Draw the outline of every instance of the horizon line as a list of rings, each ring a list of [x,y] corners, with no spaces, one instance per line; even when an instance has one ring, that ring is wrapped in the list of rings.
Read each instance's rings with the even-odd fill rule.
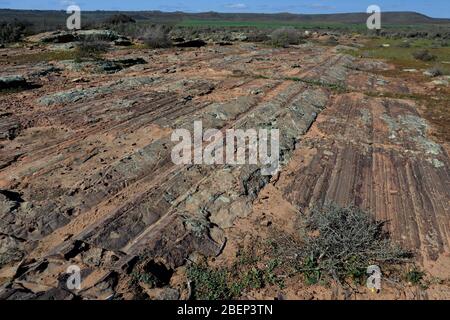
[[[167,11],[156,9],[129,10],[123,9],[90,9],[88,10],[84,10],[82,11],[89,12],[133,12],[137,13],[142,12],[157,12],[171,14],[175,13],[196,14],[208,13],[229,14],[254,14],[275,15],[280,14],[303,15],[325,15],[348,14],[368,14],[367,12],[361,11],[347,11],[328,13],[312,13],[290,12],[286,11],[272,12],[240,12],[218,11],[211,10],[209,11],[183,11],[179,10],[173,11]],[[23,11],[41,11],[46,12],[50,11],[61,12],[65,12],[65,9],[43,9],[21,8],[6,8],[0,7],[0,10]],[[404,11],[384,11],[381,13],[413,13],[422,15],[430,18],[437,19],[450,19],[450,17],[445,18],[441,17],[434,17],[424,13],[417,11],[406,10]]]

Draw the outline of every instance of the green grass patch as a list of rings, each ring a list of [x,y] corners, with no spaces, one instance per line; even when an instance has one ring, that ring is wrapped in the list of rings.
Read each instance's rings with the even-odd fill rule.
[[[438,47],[433,40],[427,39],[408,40],[402,39],[374,38],[369,40],[365,45],[365,46],[357,51],[347,52],[349,54],[356,56],[362,55],[364,57],[378,59],[385,59],[401,68],[427,69],[436,66],[440,68],[446,76],[450,74],[450,64],[445,62],[450,62],[450,47],[446,46]],[[414,53],[424,49],[428,50],[430,54],[436,57],[433,61],[422,61],[414,58]],[[390,47],[383,47],[383,44],[388,44]]]
[[[254,289],[260,289],[270,285],[276,285],[283,289],[284,283],[283,279],[279,278],[275,272],[277,267],[279,266],[279,262],[275,258],[264,263],[252,253],[248,252],[239,253],[235,261],[232,266],[220,267],[210,267],[205,261],[196,264],[194,263],[189,265],[186,272],[188,280],[191,282],[193,299],[202,300],[226,300],[235,299],[241,297],[244,293]]]

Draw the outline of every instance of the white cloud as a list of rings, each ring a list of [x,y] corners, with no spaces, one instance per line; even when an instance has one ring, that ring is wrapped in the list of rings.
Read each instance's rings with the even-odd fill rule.
[[[313,9],[329,10],[333,10],[337,8],[336,7],[329,5],[327,5],[319,3],[312,3],[304,6]]]
[[[231,4],[226,4],[225,7],[231,9],[243,9],[247,8],[247,5],[243,3],[229,3]]]
[[[61,6],[67,6],[76,5],[76,2],[71,0],[61,0],[60,3]]]

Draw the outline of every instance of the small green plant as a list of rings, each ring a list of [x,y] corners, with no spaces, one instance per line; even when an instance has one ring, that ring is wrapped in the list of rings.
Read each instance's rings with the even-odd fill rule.
[[[277,276],[276,271],[280,264],[277,259],[272,259],[264,263],[252,252],[248,251],[244,251],[237,254],[237,258],[231,266],[217,267],[212,267],[207,265],[206,261],[196,264],[190,264],[187,269],[186,275],[192,285],[194,298],[204,300],[216,300],[233,299],[241,297],[243,293],[251,290],[264,288],[268,285],[276,285],[281,288],[284,287],[284,281]]]
[[[412,284],[413,285],[421,285],[422,283],[422,281],[425,275],[426,274],[415,266],[412,269],[407,272],[406,277],[407,282]]]
[[[317,262],[314,258],[314,256],[308,256],[310,257],[306,257],[300,270],[303,274],[305,278],[305,283],[309,285],[313,285],[319,283],[320,280],[322,275],[322,271],[321,271]]]
[[[242,280],[243,286],[244,288],[257,289],[264,287],[264,272],[256,267],[253,267],[251,270],[247,271]]]
[[[150,273],[145,273],[133,272],[131,273],[132,283],[143,283],[148,285],[153,288],[157,286],[159,281],[154,275]]]
[[[284,280],[281,278],[277,276],[276,272],[277,268],[281,266],[281,262],[277,259],[270,259],[266,265],[265,280],[268,284],[276,285],[281,288],[285,287],[284,286]]]
[[[187,276],[190,281],[192,281],[193,289],[193,298],[201,300],[224,300],[231,299],[236,292],[236,288],[233,293],[228,284],[228,273],[226,269],[215,269],[209,268],[205,265],[191,264],[187,270]]]

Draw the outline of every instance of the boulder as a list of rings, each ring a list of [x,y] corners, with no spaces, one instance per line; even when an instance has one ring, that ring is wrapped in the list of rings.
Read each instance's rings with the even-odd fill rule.
[[[75,41],[76,39],[75,35],[71,33],[67,32],[55,32],[49,34],[47,33],[42,35],[41,39],[37,38],[40,42],[47,43],[67,43]]]
[[[125,58],[127,59],[123,59],[108,61],[102,61],[98,67],[98,71],[101,72],[110,73],[114,73],[133,66],[136,65],[145,64],[148,62],[147,61],[141,58]]]
[[[119,37],[118,39],[114,41],[114,44],[117,46],[128,46],[132,45],[132,41],[126,37]]]
[[[107,30],[97,30],[93,29],[95,30],[85,30],[77,31],[76,33],[76,37],[78,41],[81,41],[86,39],[93,38],[106,41],[115,41],[122,37],[118,35],[115,31]]]
[[[110,41],[114,41],[119,39],[120,37],[116,32],[109,30],[81,30],[74,32],[64,31],[48,32],[35,35],[27,38],[27,41],[33,42],[52,43],[56,44],[67,43],[78,41],[82,41],[86,39],[93,38],[101,40]]]
[[[207,44],[206,42],[200,39],[195,39],[197,40],[192,40],[179,43],[176,43],[175,46],[178,47],[194,47],[196,48],[206,46]]]
[[[8,89],[24,87],[28,84],[26,80],[23,76],[19,75],[11,75],[9,76],[0,77],[0,89]]]

